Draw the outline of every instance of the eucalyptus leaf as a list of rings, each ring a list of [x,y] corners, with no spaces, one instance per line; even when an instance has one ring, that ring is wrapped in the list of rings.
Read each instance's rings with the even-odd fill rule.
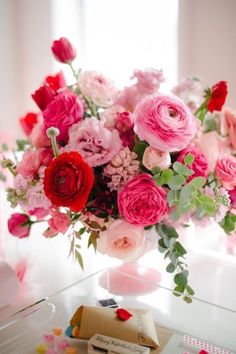
[[[184,183],[186,182],[186,178],[184,178],[184,177],[180,175],[175,175],[177,176],[172,176],[169,180],[168,185],[170,189],[175,190],[179,190]]]
[[[187,284],[187,279],[184,273],[182,272],[177,274],[176,274],[174,278],[174,282],[178,285],[184,286],[184,288]]]
[[[191,176],[194,172],[183,164],[177,161],[173,164],[173,169],[180,175],[187,176]]]

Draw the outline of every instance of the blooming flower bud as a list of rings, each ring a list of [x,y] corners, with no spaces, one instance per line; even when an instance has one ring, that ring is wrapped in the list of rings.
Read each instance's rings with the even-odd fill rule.
[[[63,37],[59,39],[54,41],[52,46],[51,49],[56,59],[60,62],[65,63],[69,63],[73,61],[75,59],[76,55],[76,51],[75,49],[67,38]]]

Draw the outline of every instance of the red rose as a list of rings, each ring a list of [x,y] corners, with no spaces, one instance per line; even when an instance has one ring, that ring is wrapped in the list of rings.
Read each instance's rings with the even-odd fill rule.
[[[27,114],[19,119],[20,124],[26,135],[29,136],[33,128],[36,124],[38,121],[38,114],[32,112],[28,112]]]
[[[222,107],[224,104],[227,94],[227,82],[225,81],[221,81],[212,86],[211,91],[210,97],[207,103],[208,112],[209,111],[211,112],[216,111],[221,111]]]
[[[58,94],[55,98],[47,107],[47,109],[43,113],[45,130],[53,126],[59,129],[60,134],[57,138],[58,141],[66,143],[68,140],[68,131],[70,127],[74,124],[78,122],[82,119],[84,111],[83,105],[79,98],[74,93],[69,91],[65,91]]]
[[[66,87],[66,83],[64,75],[62,71],[61,70],[58,74],[50,76],[47,76],[45,80],[45,84],[49,86],[52,90],[57,91],[62,88]]]
[[[32,94],[32,97],[35,102],[42,111],[45,110],[48,105],[54,98],[56,94],[56,92],[50,87],[46,85],[44,85],[42,86]]]
[[[80,210],[85,206],[94,182],[94,177],[92,169],[82,158],[78,152],[65,152],[51,162],[45,171],[44,184],[44,190],[46,195],[55,206],[62,206],[70,208],[72,211],[76,212]]]
[[[17,237],[20,238],[28,237],[30,232],[30,225],[29,218],[27,215],[19,213],[13,213],[8,221],[8,229],[9,231],[12,235]],[[25,225],[23,225],[27,223],[29,224]]]
[[[56,59],[60,62],[65,63],[69,63],[73,61],[75,59],[76,55],[76,51],[75,49],[67,38],[63,37],[59,39],[54,41],[52,46],[51,49]]]

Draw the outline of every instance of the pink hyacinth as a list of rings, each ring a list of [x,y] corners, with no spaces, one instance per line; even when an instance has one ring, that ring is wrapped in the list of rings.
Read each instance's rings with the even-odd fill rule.
[[[93,167],[97,166],[102,165],[110,161],[120,150],[122,146],[118,131],[115,129],[111,131],[104,127],[103,123],[94,117],[90,117],[92,118],[86,119],[79,123],[72,126],[69,132],[69,142],[65,149],[67,151],[78,151],[86,162]]]
[[[139,162],[137,156],[135,152],[131,152],[129,148],[127,147],[120,151],[110,162],[104,169],[104,173],[106,176],[111,178],[111,182],[108,182],[108,186],[111,191],[118,190],[129,181],[136,175],[138,174],[139,170]]]

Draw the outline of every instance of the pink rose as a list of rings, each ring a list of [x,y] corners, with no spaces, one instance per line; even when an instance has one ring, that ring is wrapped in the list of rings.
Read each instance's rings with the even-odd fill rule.
[[[56,210],[54,212],[53,209],[50,213],[51,217],[52,216],[48,221],[49,229],[44,232],[44,236],[49,237],[55,236],[58,232],[59,233],[65,234],[68,229],[70,225],[70,218],[67,214],[63,213],[60,212]]]
[[[208,164],[207,160],[205,156],[200,149],[195,147],[190,146],[182,150],[178,156],[177,161],[183,164],[184,164],[184,160],[186,155],[191,154],[194,158],[194,160],[192,164],[188,165],[188,166],[194,173],[190,176],[188,177],[187,182],[188,182],[194,178],[197,177],[201,176],[202,177],[207,178],[208,172]]]
[[[172,152],[181,150],[185,148],[193,138],[196,132],[196,126],[195,119],[187,106],[177,97],[158,94],[154,94],[143,101],[138,105],[134,113],[134,129],[140,139],[148,142],[150,146],[151,146],[162,151]]]
[[[222,120],[222,125],[223,123],[226,131],[225,132],[227,135],[228,133],[229,140],[234,149],[236,149],[236,111],[231,110],[229,109],[225,109],[223,113]]]
[[[116,91],[111,81],[103,75],[95,71],[85,71],[80,74],[78,82],[79,87],[83,95],[89,97],[96,105],[104,107],[108,107],[112,105],[113,101],[113,96],[115,95]]]
[[[196,143],[200,148],[206,157],[208,162],[209,169],[212,170],[215,168],[216,163],[218,159],[224,156],[226,156],[230,154],[230,149],[225,139],[219,136],[219,135],[216,131],[212,131],[212,132],[205,133],[204,132],[200,138],[200,142]]]
[[[72,92],[66,91],[68,92],[62,92],[58,94],[52,102],[48,105],[46,109],[43,113],[45,130],[53,126],[59,129],[60,134],[57,138],[58,141],[67,142],[68,140],[68,131],[71,126],[81,120],[84,112],[83,105],[77,96]]]
[[[30,232],[30,225],[29,218],[27,215],[19,213],[13,213],[8,221],[8,229],[9,231],[12,235],[17,237],[20,238],[28,237]],[[23,225],[26,223],[28,223],[27,225]]]
[[[225,189],[229,190],[233,189],[236,185],[236,160],[234,157],[230,156],[231,157],[224,157],[218,160],[215,167],[215,172],[216,176],[220,181]]]
[[[66,151],[78,151],[86,162],[91,166],[95,167],[96,166],[102,165],[110,161],[120,150],[122,146],[118,131],[115,129],[111,131],[104,127],[103,123],[96,118],[92,117],[88,118],[77,124],[72,126],[69,132],[69,140],[68,144],[65,148]]]
[[[40,166],[40,161],[38,155],[36,151],[32,151],[28,150],[24,152],[22,159],[17,166],[16,171],[20,174],[25,178],[34,178],[34,177],[38,170]]]
[[[125,217],[126,220],[132,224],[140,225],[145,226],[149,225],[153,225],[160,221],[164,216],[167,210],[166,193],[164,189],[160,187],[158,187],[150,175],[146,174],[141,174],[134,178],[125,185],[118,195],[118,208],[121,215]]]
[[[143,165],[149,170],[151,170],[155,167],[159,167],[162,170],[167,169],[171,164],[171,158],[169,153],[161,151],[149,146],[145,149],[142,160]]]
[[[124,220],[120,219],[111,223],[108,227],[106,231],[100,232],[100,236],[97,242],[97,250],[101,253],[106,254],[111,257],[115,257],[121,259],[126,262],[134,261],[138,258],[143,254],[143,250],[145,238],[144,235],[144,230],[142,226],[136,226],[131,224]]]

